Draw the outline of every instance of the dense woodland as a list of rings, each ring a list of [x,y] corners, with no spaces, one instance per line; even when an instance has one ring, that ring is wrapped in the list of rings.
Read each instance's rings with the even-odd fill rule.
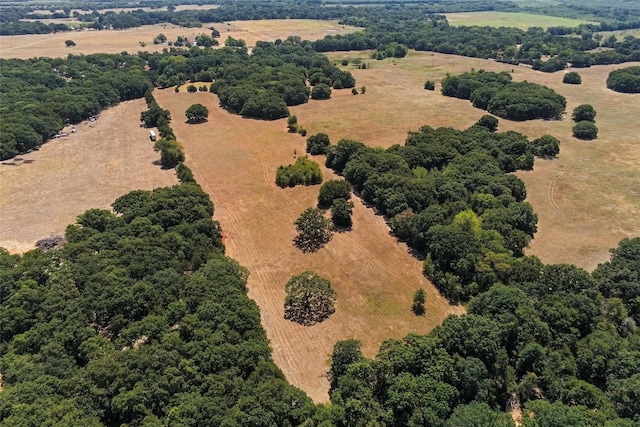
[[[315,53],[317,46],[296,39],[259,45],[251,56],[240,46],[211,51],[194,48],[160,54],[71,56],[66,59],[1,60],[0,149],[5,157],[36,147],[68,123],[75,123],[123,100],[144,97],[149,108],[139,117],[144,125],[159,129],[158,151],[176,170],[182,184],[169,188],[133,192],[116,199],[111,210],[88,210],[67,228],[63,247],[12,255],[0,248],[0,419],[3,425],[98,426],[444,426],[515,426],[507,411],[521,408],[524,427],[588,426],[639,427],[640,419],[640,238],[622,240],[610,260],[590,273],[571,265],[546,265],[522,251],[536,231],[537,216],[527,201],[525,184],[510,172],[533,168],[535,154],[553,158],[559,150],[557,140],[549,135],[533,141],[516,132],[497,132],[497,119],[487,116],[465,131],[425,126],[410,133],[404,144],[384,150],[346,139],[332,145],[316,134],[307,149],[326,154],[326,164],[347,180],[327,182],[320,190],[320,206],[348,198],[352,191],[386,218],[394,234],[424,260],[424,272],[450,301],[465,303],[469,314],[449,317],[429,335],[413,335],[384,342],[375,358],[365,359],[356,340],[336,343],[328,368],[331,404],[315,406],[303,392],[289,385],[273,361],[257,305],[246,296],[247,270],[224,255],[220,226],[212,218],[214,207],[181,160],[169,113],[160,107],[148,90],[154,85],[173,86],[189,80],[221,82],[213,88],[218,94],[248,86],[289,106],[287,99],[306,102],[300,81],[302,77],[338,89],[356,83]],[[260,86],[244,69],[265,77],[270,66],[285,78]],[[565,0],[560,12],[596,13],[580,1]],[[617,13],[633,18],[635,9],[620,7]],[[432,22],[446,29],[447,23],[436,18]],[[603,3],[601,14],[614,13]],[[428,7],[444,7],[439,1]]]

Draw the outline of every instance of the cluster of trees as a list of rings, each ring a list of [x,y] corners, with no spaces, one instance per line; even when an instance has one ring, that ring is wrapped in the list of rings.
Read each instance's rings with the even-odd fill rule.
[[[351,88],[355,86],[355,80],[349,72],[341,70],[333,64],[324,56],[313,52],[296,37],[291,37],[283,42],[258,42],[249,56],[245,47],[227,47],[211,51],[201,50],[193,47],[186,51],[175,52],[173,55],[159,54],[148,55],[150,68],[157,77],[154,82],[160,87],[176,86],[186,81],[215,81],[209,89],[218,95],[221,105],[231,112],[245,116],[272,120],[289,116],[288,107],[308,102],[310,96],[314,99],[325,99],[331,97],[331,89]],[[307,85],[307,81],[312,85],[312,90]]]
[[[113,204],[114,212],[96,209],[85,212],[66,230],[67,243],[60,249],[32,251],[15,256],[0,248],[0,371],[3,375],[3,390],[0,394],[0,417],[5,425],[160,425],[166,423],[208,426],[235,425],[299,425],[316,415],[317,409],[303,392],[289,385],[273,361],[257,305],[246,296],[247,270],[225,256],[218,224],[211,220],[213,205],[197,184],[183,184],[174,187],[128,193]]]
[[[293,187],[300,184],[307,185],[311,185],[320,184],[322,181],[322,173],[318,164],[306,156],[302,156],[297,158],[295,163],[287,166],[279,166],[276,173],[276,184],[282,188],[289,187]]]
[[[425,257],[425,272],[446,297],[454,301],[464,301],[484,290],[522,261],[519,257],[536,230],[537,217],[528,203],[524,202],[526,191],[522,181],[509,173],[519,169],[530,169],[533,165],[535,147],[524,135],[514,132],[497,133],[482,125],[475,125],[465,131],[443,128],[435,129],[425,126],[416,132],[411,132],[404,146],[396,145],[386,150],[370,148],[359,142],[342,140],[328,148],[326,165],[345,177],[364,201],[371,204],[382,214],[386,216],[395,235]]]
[[[465,99],[469,99],[475,107],[484,109],[497,116],[512,120],[528,120],[541,118],[546,119],[557,119],[564,113],[566,106],[566,99],[548,87],[528,82],[512,82],[510,73],[504,72],[486,72],[482,70],[463,73],[457,76],[447,75],[442,81],[442,95]]]
[[[572,265],[544,265],[533,257],[518,268],[517,279],[504,283],[497,283],[470,301],[467,315],[449,317],[427,336],[410,335],[401,340],[387,340],[373,360],[362,356],[359,342],[353,340],[338,342],[332,354],[330,372],[332,405],[341,408],[339,425],[424,425],[450,427],[477,426],[515,426],[513,419],[504,411],[522,410],[522,425],[530,427],[549,426],[636,426],[640,412],[640,337],[637,332],[640,238],[622,240],[609,262],[599,266],[592,275]]]
[[[615,70],[610,72],[606,82],[608,88],[618,92],[627,93],[640,93],[640,66],[634,66]]]
[[[153,86],[145,70],[145,62],[139,55],[117,54],[70,55],[66,58],[35,58],[27,60],[13,59],[0,59],[2,96],[0,98],[0,161],[37,148],[55,135],[67,124],[74,124],[95,115],[105,108],[123,101],[143,97]]]
[[[576,123],[572,129],[574,138],[590,140],[598,138],[597,137],[598,130],[595,123],[596,112],[592,106],[588,104],[582,104],[574,109],[572,115],[572,120]]]
[[[186,178],[186,181],[193,181],[190,170],[181,163],[185,160],[184,150],[181,145],[177,140],[172,128],[170,126],[171,117],[169,111],[161,108],[153,96],[150,90],[145,94],[148,110],[141,112],[140,119],[143,123],[145,127],[157,127],[161,138],[154,143],[154,150],[161,154],[160,163],[164,169],[176,168],[181,166],[181,171],[178,175]],[[181,182],[186,182],[181,177]]]

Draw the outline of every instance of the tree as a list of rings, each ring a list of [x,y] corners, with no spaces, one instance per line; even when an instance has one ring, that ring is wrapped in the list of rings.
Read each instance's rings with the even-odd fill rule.
[[[76,43],[72,40],[66,40],[65,43],[66,47],[75,47],[76,45]]]
[[[156,44],[162,44],[167,42],[167,36],[162,33],[160,33],[154,38],[153,43]]]
[[[154,144],[154,151],[160,151],[161,155],[161,159],[160,161],[163,168],[168,169],[176,167],[181,162],[185,160],[184,152],[181,145],[176,141],[172,139],[162,138]]]
[[[572,84],[577,85],[581,84],[581,76],[576,72],[569,72],[564,75],[563,79],[563,83],[568,84]]]
[[[590,121],[580,121],[572,128],[573,136],[579,139],[588,140],[596,139],[597,137],[598,130],[594,123]]]
[[[576,107],[573,111],[572,116],[572,120],[575,122],[586,121],[595,122],[596,112],[592,106],[588,104],[583,104]]]
[[[608,88],[618,92],[627,93],[640,93],[640,66],[634,66],[611,71],[607,79],[606,84]]]
[[[304,252],[316,252],[331,239],[330,221],[324,217],[321,210],[314,208],[307,208],[295,222],[296,229],[298,233],[294,240],[295,245]]]
[[[207,119],[209,112],[207,108],[203,105],[198,103],[192,105],[186,110],[185,114],[187,118],[187,122],[191,124],[200,123],[207,121]]]
[[[307,142],[306,150],[310,155],[326,154],[326,151],[330,144],[330,141],[328,135],[324,133],[319,133],[308,137]]]
[[[353,202],[347,200],[342,198],[339,198],[334,200],[331,206],[331,218],[333,223],[336,227],[340,227],[349,228],[352,226],[352,218],[351,218],[354,205]]]
[[[431,81],[432,80],[428,80],[425,82],[424,89],[432,91],[436,90],[435,89],[435,82]]]
[[[484,115],[474,124],[477,126],[485,127],[486,128],[491,132],[495,132],[497,131],[499,122],[498,119],[490,115]]]
[[[187,92],[189,93],[193,93],[197,92],[198,89],[197,88],[194,84],[191,84],[187,86]]]
[[[560,148],[559,149],[560,142],[558,139],[550,135],[544,135],[532,141],[533,147],[533,151],[534,155],[545,158],[554,158],[559,154]]]
[[[332,205],[335,199],[349,199],[351,195],[351,185],[345,180],[329,180],[320,187],[318,198],[318,206],[321,208],[326,208]]]
[[[314,86],[311,92],[311,98],[315,100],[329,99],[331,96],[331,88],[329,85],[322,83],[318,83],[318,84]]]
[[[298,130],[298,120],[296,115],[290,115],[287,120],[287,124],[288,132],[292,133],[296,133]]]
[[[424,288],[420,288],[415,291],[413,297],[412,310],[415,315],[425,315],[425,302],[426,294]]]
[[[335,312],[336,291],[332,289],[329,281],[316,273],[311,271],[306,271],[298,275],[292,277],[285,286],[286,295],[284,303],[284,319],[291,320],[304,326],[310,326],[316,323],[322,322]]]

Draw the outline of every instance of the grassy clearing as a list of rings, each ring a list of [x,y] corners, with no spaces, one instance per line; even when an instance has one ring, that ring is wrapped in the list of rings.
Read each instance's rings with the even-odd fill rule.
[[[450,24],[456,26],[472,26],[509,27],[515,27],[525,30],[531,27],[541,27],[546,28],[552,26],[562,26],[575,27],[581,24],[594,23],[589,21],[526,13],[494,12],[467,12],[463,13],[449,13],[445,14]]]

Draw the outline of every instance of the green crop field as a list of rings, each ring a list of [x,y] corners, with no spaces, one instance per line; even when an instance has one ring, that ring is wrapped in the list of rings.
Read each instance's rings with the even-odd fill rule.
[[[450,24],[457,26],[471,26],[476,25],[480,26],[501,27],[514,27],[526,30],[528,27],[541,27],[545,28],[553,26],[562,26],[575,27],[581,24],[594,23],[589,21],[526,13],[494,12],[468,12],[464,13],[451,13],[445,14]]]

